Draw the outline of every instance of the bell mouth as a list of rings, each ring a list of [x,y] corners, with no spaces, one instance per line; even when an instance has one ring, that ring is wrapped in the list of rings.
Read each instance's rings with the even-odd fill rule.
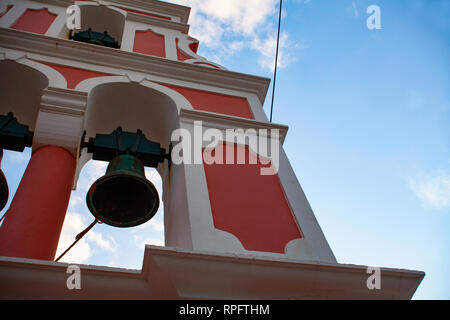
[[[116,227],[133,227],[144,223],[151,219],[156,213],[159,207],[159,198],[157,190],[151,182],[146,179],[139,176],[127,173],[116,172],[115,174],[106,175],[98,179],[89,189],[86,199],[87,205],[92,214],[101,222]]]

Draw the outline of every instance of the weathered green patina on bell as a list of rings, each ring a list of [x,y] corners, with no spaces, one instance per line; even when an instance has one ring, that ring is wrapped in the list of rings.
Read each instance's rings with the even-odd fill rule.
[[[145,176],[144,165],[137,157],[127,154],[123,154],[116,157],[111,160],[107,168],[105,175],[97,180],[89,189],[86,199],[87,205],[92,214],[100,221],[109,225],[117,227],[133,227],[144,223],[151,219],[156,213],[159,207],[159,198],[157,190],[154,186]]]
[[[116,40],[105,31],[102,33],[94,31],[90,28],[87,29],[89,30],[77,32],[72,35],[72,31],[68,38],[77,41],[98,45],[114,48],[121,48],[117,40]]]
[[[31,147],[34,134],[27,125],[19,123],[12,112],[10,112],[6,115],[0,115],[0,163],[3,156],[3,149],[5,149],[19,152],[23,152],[26,147]],[[0,168],[0,211],[6,206],[9,195],[9,190],[7,180],[2,170]]]

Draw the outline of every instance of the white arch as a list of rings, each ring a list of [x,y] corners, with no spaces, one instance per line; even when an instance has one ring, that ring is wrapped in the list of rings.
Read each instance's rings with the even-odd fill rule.
[[[144,78],[141,82],[137,82],[142,86],[155,90],[162,93],[166,95],[173,100],[176,106],[179,114],[181,109],[188,109],[192,110],[194,109],[191,103],[182,95],[176,91],[167,87],[148,80]],[[91,78],[82,81],[76,86],[75,90],[81,91],[89,93],[96,87],[100,85],[111,83],[132,83],[136,81],[131,81],[129,76],[121,75],[116,76],[106,76]]]
[[[103,1],[75,1],[75,4],[79,6],[102,6],[116,11],[120,13],[126,18],[127,16],[127,11],[124,10],[113,6]]]
[[[44,64],[38,62],[27,58],[23,58],[15,61],[24,65],[25,65],[34,69],[40,72],[46,76],[49,82],[48,86],[58,88],[67,88],[67,81],[65,77],[59,72],[53,68]]]
[[[187,109],[193,109],[191,104],[184,96],[172,89],[145,79],[139,82],[137,81],[131,81],[129,77],[123,75],[119,76],[108,76],[92,78],[84,80],[77,85],[76,90],[87,92],[88,96],[92,90],[106,84],[112,83],[139,84],[140,86],[148,88],[158,92],[166,96],[173,101],[174,104],[177,109],[177,116],[178,118],[182,108]],[[73,186],[73,190],[75,190],[80,173],[85,164],[92,158],[92,155],[87,153],[84,148],[81,152],[81,156],[78,158],[76,171]],[[164,178],[167,172],[157,170],[164,182]],[[85,118],[89,110],[86,109]],[[163,189],[167,188],[163,182]]]
[[[194,109],[192,105],[183,95],[176,91],[165,86],[152,82],[148,80],[144,79],[140,84],[141,85],[155,90],[165,94],[171,98],[174,101],[179,113],[181,109],[188,109],[192,110]]]
[[[122,75],[118,75],[116,76],[104,76],[89,78],[82,81],[75,87],[75,90],[81,91],[89,93],[90,92],[96,87],[103,84],[112,83],[116,83],[120,82],[125,83],[129,83],[131,82],[128,77]]]
[[[32,60],[26,57],[26,54],[19,52],[7,51],[0,55],[0,61],[13,61],[16,63],[24,65],[38,71],[46,77],[48,81],[48,87],[63,88],[67,88],[67,81],[63,75],[56,70],[38,61]]]
[[[87,29],[87,27],[92,27],[94,31],[103,32],[105,26],[108,26],[108,34],[112,36],[121,44],[124,36],[123,34],[127,15],[126,11],[111,5],[107,2],[102,1],[94,2],[84,2],[76,1],[76,5],[80,7],[82,16],[81,21],[81,29]],[[103,28],[100,30],[94,30],[100,26]],[[102,14],[97,14],[100,9]],[[117,15],[111,13],[117,13]]]

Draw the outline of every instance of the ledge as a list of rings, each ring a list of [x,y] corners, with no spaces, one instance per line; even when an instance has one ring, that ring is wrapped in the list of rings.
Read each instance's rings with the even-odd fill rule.
[[[43,35],[5,28],[0,28],[0,47],[21,51],[29,55],[34,54],[73,61],[77,61],[106,67],[138,72],[144,74],[207,85],[254,94],[258,96],[259,100],[263,105],[271,79],[226,70],[204,67],[197,65],[131,52],[105,47],[59,38],[50,37]]]
[[[188,20],[190,13],[191,8],[184,6],[166,2],[162,1],[152,0],[107,0],[103,3],[109,3],[116,6],[128,6],[133,8],[137,10],[141,9],[142,10],[147,11],[178,17],[180,20],[180,22],[186,24]],[[75,3],[78,0],[34,0],[42,3],[46,3],[66,7]],[[96,0],[91,0],[92,2],[96,2]]]
[[[162,1],[152,0],[106,0],[113,5],[123,5],[131,7],[136,9],[140,9],[157,13],[178,17],[180,18],[180,23],[187,24],[189,17],[191,8],[184,6]]]
[[[211,112],[187,109],[180,109],[180,118],[182,122],[192,123],[195,121],[202,121],[202,125],[206,127],[224,130],[229,129],[237,129],[237,128],[245,130],[250,129],[258,130],[263,129],[268,129],[267,136],[271,138],[271,134],[270,130],[275,129],[279,129],[279,139],[281,144],[283,144],[288,130],[288,126],[266,122],[258,121],[256,120]]]
[[[138,22],[150,25],[152,26],[156,26],[173,30],[179,31],[182,33],[187,34],[189,31],[189,25],[172,21],[156,18],[149,16],[144,15],[131,12],[127,12],[127,19],[131,21]],[[121,9],[121,7],[117,8]]]
[[[424,272],[389,268],[381,268],[381,290],[369,290],[366,286],[368,275],[366,266],[343,264],[331,264],[312,261],[298,261],[287,259],[263,258],[249,255],[223,254],[190,251],[167,247],[161,247],[146,245],[142,270],[132,270],[84,265],[79,265],[81,272],[81,290],[68,290],[65,284],[69,275],[65,272],[70,264],[18,258],[0,257],[0,299],[266,299],[410,299],[424,277]]]

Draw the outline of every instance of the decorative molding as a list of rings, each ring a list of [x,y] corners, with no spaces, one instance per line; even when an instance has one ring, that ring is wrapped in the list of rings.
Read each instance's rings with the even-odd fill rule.
[[[14,290],[0,290],[0,299],[96,299],[232,299],[255,300],[292,299],[349,299],[353,300],[380,299],[411,299],[426,273],[418,271],[390,268],[380,268],[383,284],[380,290],[367,290],[368,266],[344,264],[330,264],[307,261],[300,262],[288,259],[264,258],[241,254],[222,254],[146,245],[144,255],[142,270],[137,270],[80,264],[83,290],[67,290],[66,284],[68,263],[9,257],[0,257],[0,281],[4,288],[14,288]]]
[[[134,21],[132,22],[137,22],[149,25],[150,26],[155,26],[173,30],[178,31],[182,33],[187,34],[189,30],[189,25],[173,21],[166,20],[144,15],[131,12],[127,12],[127,20]]]
[[[108,0],[113,5],[123,5],[135,9],[139,9],[151,12],[178,17],[181,23],[187,24],[189,17],[191,8],[186,6],[178,5],[166,2],[154,0]]]
[[[47,4],[51,4],[51,5],[67,7],[74,4],[74,1],[72,0],[34,0],[35,2],[39,2]]]
[[[151,0],[116,0],[102,1],[92,0],[91,3],[97,3],[101,5],[126,6],[138,10],[140,9],[146,11],[153,12],[156,14],[160,14],[172,16],[179,18],[180,22],[186,24],[188,20],[190,13],[190,8],[183,6],[165,2],[161,1]],[[63,7],[65,8],[73,4],[78,1],[66,0],[34,0],[34,1]],[[82,3],[80,0],[80,4]]]
[[[66,59],[106,67],[115,68],[119,66],[123,69],[144,73],[150,75],[195,83],[215,86],[221,88],[239,91],[257,95],[263,105],[271,79],[236,72],[205,67],[173,60],[110,48],[64,39],[57,39],[43,35],[36,34],[5,28],[0,28],[0,42],[2,47],[55,58]]]
[[[26,53],[24,52],[11,51],[7,51],[3,53],[4,57],[5,58],[1,60],[9,60],[17,62],[22,59],[27,57]]]
[[[53,88],[49,87],[46,89],[44,89],[43,94],[41,100],[41,110],[53,111],[61,113],[82,116],[85,110],[87,98],[87,93],[83,92],[76,91],[69,89]]]
[[[87,99],[87,93],[67,89],[53,88],[48,88],[43,91],[33,141],[33,151],[42,146],[49,145],[54,145],[62,147],[66,149],[77,159],[77,152],[82,130]]]
[[[279,129],[279,137],[281,144],[283,144],[288,130],[288,126],[249,119],[238,117],[215,113],[203,111],[183,109],[180,112],[180,122],[193,123],[196,121],[202,121],[202,126],[205,128],[215,128],[221,130],[240,128],[244,130],[251,129],[255,129],[257,133],[261,129],[267,129],[267,136],[271,138],[271,129]]]

